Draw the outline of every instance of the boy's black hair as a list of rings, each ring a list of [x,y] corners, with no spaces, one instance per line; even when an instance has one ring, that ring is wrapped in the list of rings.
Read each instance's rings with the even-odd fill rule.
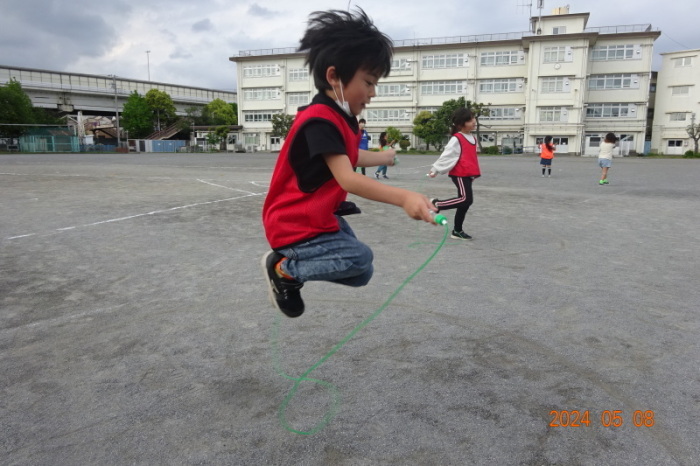
[[[358,121],[358,123],[365,123],[366,125],[366,120],[364,118],[360,118]]]
[[[451,117],[452,124],[451,133],[452,134],[459,132],[460,128],[467,122],[472,120],[473,116],[471,110],[465,107],[461,107],[454,111]]]
[[[297,51],[307,51],[306,63],[310,68],[316,88],[320,91],[333,89],[326,79],[326,71],[331,66],[335,66],[338,77],[346,86],[358,70],[363,69],[379,77],[387,77],[390,71],[393,54],[393,44],[390,38],[378,30],[371,20],[361,8],[357,7],[355,14],[343,10],[319,11],[311,13],[306,32]]]

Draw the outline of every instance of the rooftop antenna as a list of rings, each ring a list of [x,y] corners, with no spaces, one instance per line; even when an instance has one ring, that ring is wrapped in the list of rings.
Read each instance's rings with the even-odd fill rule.
[[[528,10],[528,21],[531,21],[532,15],[532,7],[533,5],[532,0],[529,0],[529,2],[525,0],[517,5],[518,9],[523,8],[527,8]]]
[[[542,31],[541,29],[542,11],[544,7],[544,0],[538,0],[538,4],[537,8],[539,9],[539,15],[538,24],[536,32],[537,35],[541,35]]]

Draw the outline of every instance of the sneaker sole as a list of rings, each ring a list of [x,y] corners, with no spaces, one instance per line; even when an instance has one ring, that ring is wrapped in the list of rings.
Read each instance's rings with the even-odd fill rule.
[[[271,304],[277,309],[282,312],[274,297],[274,293],[272,284],[268,274],[267,267],[267,260],[270,255],[274,254],[274,251],[270,251],[263,255],[260,264],[267,286],[268,292],[268,297]]]
[[[275,298],[275,294],[273,290],[272,280],[269,277],[267,269],[267,260],[270,255],[275,254],[275,251],[270,251],[263,256],[260,262],[261,269],[265,278],[268,290],[268,297],[271,304],[279,311],[284,315],[291,318],[302,316],[303,312],[296,314],[290,314],[282,310]]]
[[[449,236],[453,239],[456,239],[468,241],[473,239],[473,237],[467,238],[460,237],[458,236],[451,235]]]

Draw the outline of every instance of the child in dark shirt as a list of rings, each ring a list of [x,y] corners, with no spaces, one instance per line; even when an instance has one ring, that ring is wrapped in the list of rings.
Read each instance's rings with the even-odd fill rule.
[[[305,311],[300,292],[303,283],[314,280],[329,281],[350,286],[365,286],[373,274],[373,253],[367,245],[359,241],[342,215],[360,211],[346,200],[347,192],[369,199],[402,207],[411,218],[434,224],[431,212],[436,210],[425,195],[384,184],[355,172],[355,167],[393,165],[395,151],[370,152],[358,148],[361,136],[356,118],[375,95],[378,79],[389,75],[393,52],[391,40],[377,29],[359,7],[355,15],[345,11],[316,12],[311,14],[307,30],[300,44],[299,51],[307,51],[307,62],[319,93],[313,99],[310,105],[299,110],[278,158],[263,209],[263,226],[272,250],[264,255],[261,262],[273,304],[289,317],[297,317]]]

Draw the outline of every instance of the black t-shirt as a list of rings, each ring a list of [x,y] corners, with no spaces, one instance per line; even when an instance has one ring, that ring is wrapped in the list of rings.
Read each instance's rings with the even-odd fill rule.
[[[289,152],[290,163],[297,177],[300,190],[304,192],[313,192],[326,182],[334,178],[323,157],[326,154],[343,154],[347,152],[343,138],[339,130],[329,120],[315,119],[307,122],[298,132],[293,142]],[[359,125],[355,116],[350,117],[331,99],[323,93],[319,93],[312,99],[312,104],[324,104],[343,115],[352,129],[359,132]]]

